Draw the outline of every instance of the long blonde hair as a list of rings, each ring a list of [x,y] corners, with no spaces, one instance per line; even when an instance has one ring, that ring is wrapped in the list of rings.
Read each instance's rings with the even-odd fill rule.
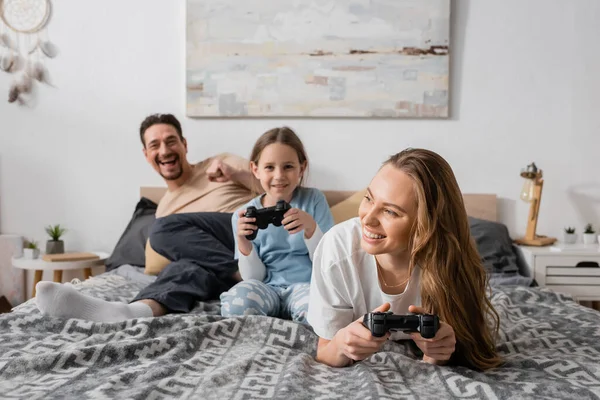
[[[421,301],[427,312],[436,314],[453,328],[456,336],[456,349],[451,359],[452,363],[480,370],[484,370],[498,366],[503,362],[496,349],[495,342],[499,327],[499,316],[488,298],[488,279],[470,232],[468,219],[461,192],[450,165],[437,153],[423,149],[407,149],[387,159],[384,165],[390,164],[404,172],[413,180],[417,203],[417,216],[411,232],[411,251],[410,270],[417,264],[421,270]]]

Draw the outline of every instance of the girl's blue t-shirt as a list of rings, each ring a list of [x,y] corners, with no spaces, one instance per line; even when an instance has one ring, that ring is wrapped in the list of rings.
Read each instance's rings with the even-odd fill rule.
[[[288,286],[294,283],[311,282],[312,264],[304,239],[304,231],[293,234],[289,234],[283,226],[276,227],[270,223],[266,230],[258,230],[257,237],[252,241],[254,249],[266,268],[266,276],[263,283],[275,286]],[[327,232],[334,224],[333,218],[325,196],[319,189],[300,187],[295,190],[289,206],[305,211],[312,216],[323,233]],[[232,222],[235,244],[235,259],[239,258],[237,235],[238,210],[232,215]],[[263,208],[261,201],[262,195],[253,199],[240,209],[246,209],[252,205],[258,209]]]

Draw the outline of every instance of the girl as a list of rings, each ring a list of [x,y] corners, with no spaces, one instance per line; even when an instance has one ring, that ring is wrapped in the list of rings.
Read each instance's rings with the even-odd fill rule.
[[[339,224],[325,236],[315,252],[308,320],[319,338],[316,360],[331,366],[341,367],[366,358],[380,350],[387,339],[412,339],[422,352],[424,361],[437,364],[454,363],[481,370],[498,366],[502,362],[493,343],[498,330],[499,317],[486,296],[487,283],[486,274],[470,234],[467,216],[458,184],[448,163],[436,153],[421,149],[408,149],[393,156],[383,165],[371,182],[359,209],[359,217]],[[424,313],[437,314],[440,319],[439,330],[433,339],[424,339],[418,332],[407,335],[401,332],[387,333],[383,338],[373,337],[361,322],[366,312],[389,310],[395,314]],[[493,323],[493,331],[488,324],[488,316]]]
[[[291,319],[304,323],[307,310],[313,254],[321,238],[333,225],[333,218],[324,195],[318,189],[301,187],[308,165],[307,157],[302,143],[296,134],[288,127],[273,129],[263,134],[256,143],[251,154],[251,170],[266,193],[257,197],[233,214],[232,223],[234,232],[236,256],[243,281],[221,295],[221,312],[222,316],[249,315],[264,315]],[[255,239],[251,241],[245,237],[258,229],[255,223],[256,218],[243,217],[248,206],[259,208],[275,206],[278,200],[285,200],[292,208],[285,213],[280,227],[269,225],[267,229],[259,230]]]

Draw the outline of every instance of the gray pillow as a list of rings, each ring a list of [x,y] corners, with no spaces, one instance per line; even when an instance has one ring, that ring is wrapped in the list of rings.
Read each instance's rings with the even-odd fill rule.
[[[490,273],[513,273],[518,272],[517,255],[513,247],[513,242],[509,235],[508,229],[504,224],[475,218],[469,217],[470,230],[485,268]]]
[[[157,205],[149,199],[142,197],[136,206],[134,213],[125,230],[118,241],[112,254],[105,262],[106,270],[109,271],[125,264],[142,267],[145,267],[145,247],[150,228],[154,222]]]

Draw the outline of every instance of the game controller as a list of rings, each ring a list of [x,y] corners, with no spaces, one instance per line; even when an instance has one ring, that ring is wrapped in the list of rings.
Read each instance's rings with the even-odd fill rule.
[[[284,215],[291,207],[285,200],[279,200],[275,206],[258,209],[253,206],[248,207],[244,215],[245,217],[256,218],[255,224],[258,229],[254,230],[252,234],[245,236],[249,240],[254,240],[256,237],[259,229],[266,229],[270,223],[276,226],[281,226]]]
[[[382,337],[389,331],[402,331],[406,333],[415,332],[419,332],[423,338],[433,338],[437,332],[439,327],[439,319],[437,315],[424,314],[406,315],[395,315],[390,312],[372,312],[364,315],[363,321],[363,325],[368,328],[373,336],[378,337]]]

